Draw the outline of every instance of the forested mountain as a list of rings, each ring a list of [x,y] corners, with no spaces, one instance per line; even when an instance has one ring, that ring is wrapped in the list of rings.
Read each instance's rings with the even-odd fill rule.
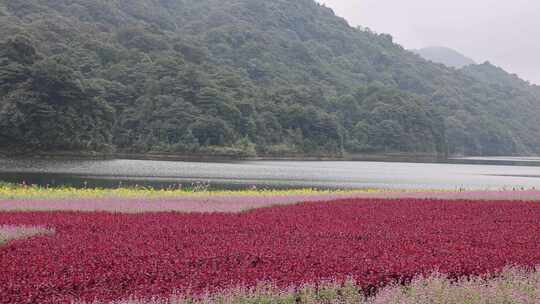
[[[460,68],[468,65],[472,65],[476,64],[473,60],[458,52],[452,49],[444,47],[427,47],[422,49],[412,50],[411,51],[419,55],[425,59],[436,63],[440,63],[445,65],[449,67]]]
[[[154,152],[255,155],[340,155],[345,152],[356,153],[398,152],[481,155],[539,153],[540,149],[540,90],[489,64],[457,70],[429,62],[393,43],[391,36],[351,27],[330,9],[308,0],[0,0],[0,146],[13,149],[68,150],[113,150],[139,153]]]

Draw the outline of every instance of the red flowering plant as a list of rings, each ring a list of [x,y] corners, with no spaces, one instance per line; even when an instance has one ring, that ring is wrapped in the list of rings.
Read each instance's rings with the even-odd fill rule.
[[[56,234],[12,242],[0,247],[0,303],[68,303],[73,300],[104,301],[133,297],[169,296],[177,291],[195,295],[240,286],[253,286],[265,281],[284,287],[316,282],[326,279],[345,280],[352,277],[365,292],[397,280],[406,281],[419,274],[430,274],[434,269],[453,277],[484,274],[497,271],[508,265],[534,266],[540,263],[540,203],[496,201],[490,202],[463,201],[350,199],[330,202],[271,207],[236,214],[216,213],[156,213],[134,214],[58,212],[22,212],[0,213],[0,225],[48,226],[55,229]]]

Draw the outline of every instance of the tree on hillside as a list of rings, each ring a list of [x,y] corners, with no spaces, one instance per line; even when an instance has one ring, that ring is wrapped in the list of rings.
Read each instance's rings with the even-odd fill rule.
[[[0,98],[0,140],[14,146],[54,150],[67,149],[98,150],[109,146],[111,142],[111,130],[114,117],[114,110],[100,97],[89,94],[86,89],[84,80],[79,77],[76,72],[52,59],[39,60],[35,49],[29,40],[20,37],[16,37],[6,41],[1,49],[2,74],[0,74],[0,84],[3,93]]]

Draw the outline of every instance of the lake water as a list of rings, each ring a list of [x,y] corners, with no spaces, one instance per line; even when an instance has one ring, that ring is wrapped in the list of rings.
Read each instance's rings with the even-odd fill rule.
[[[0,181],[47,185],[60,185],[114,187],[121,185],[141,185],[159,187],[165,187],[181,184],[186,187],[194,183],[206,183],[215,188],[246,188],[252,186],[274,188],[312,187],[327,188],[371,188],[446,189],[465,188],[469,189],[532,188],[540,188],[540,159],[530,158],[494,158],[456,159],[454,163],[358,162],[332,161],[256,161],[234,162],[186,162],[135,160],[62,160],[40,159],[0,159]],[[510,163],[519,163],[526,160],[526,165],[507,165]],[[478,164],[485,161],[489,164]]]

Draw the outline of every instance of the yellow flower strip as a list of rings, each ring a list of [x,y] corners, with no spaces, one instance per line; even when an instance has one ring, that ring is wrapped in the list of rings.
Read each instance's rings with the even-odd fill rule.
[[[164,198],[187,197],[229,196],[278,196],[301,195],[309,195],[340,194],[346,195],[362,193],[393,192],[398,190],[365,189],[353,190],[326,190],[309,188],[282,190],[259,189],[235,190],[205,190],[181,189],[157,189],[141,187],[130,187],[109,189],[101,188],[50,187],[33,186],[12,184],[0,184],[0,199],[43,199],[96,198],[116,197],[125,198]]]

